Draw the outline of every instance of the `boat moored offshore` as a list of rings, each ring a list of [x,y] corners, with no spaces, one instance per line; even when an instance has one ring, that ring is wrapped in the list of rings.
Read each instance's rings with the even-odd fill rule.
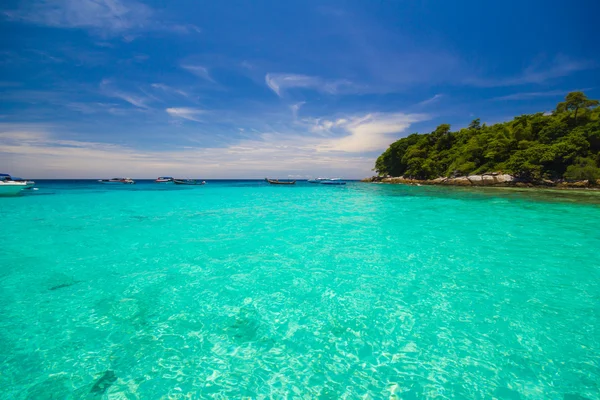
[[[322,180],[319,182],[320,184],[329,185],[345,185],[346,183],[346,182],[338,178],[333,178],[335,179],[328,179]]]
[[[288,181],[281,181],[277,179],[273,180],[274,179],[265,178],[265,181],[273,185],[294,185],[296,182],[296,180]]]
[[[172,177],[158,177],[155,181],[155,183],[161,183],[165,184],[170,183],[174,183],[174,178]]]
[[[202,185],[207,184],[205,183],[207,182],[198,180],[192,179],[173,179],[173,182],[177,185]]]
[[[135,184],[134,180],[130,178],[114,178],[110,179],[102,179],[97,181],[103,184]]]
[[[19,194],[22,190],[30,188],[35,184],[33,181],[28,181],[18,178],[14,178],[7,174],[0,174],[0,196],[6,196],[15,195]]]

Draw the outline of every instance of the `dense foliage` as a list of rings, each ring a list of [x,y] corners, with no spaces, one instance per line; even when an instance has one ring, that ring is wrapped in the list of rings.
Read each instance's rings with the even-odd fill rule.
[[[419,179],[430,179],[442,176],[468,175],[489,172],[505,172],[524,179],[535,180],[546,179],[591,180],[600,179],[600,109],[598,100],[590,100],[581,92],[572,92],[567,95],[564,102],[559,103],[554,112],[518,116],[511,121],[487,126],[476,119],[467,128],[452,132],[449,124],[442,124],[429,134],[413,134],[395,142],[377,159],[375,169],[379,175],[404,176]]]

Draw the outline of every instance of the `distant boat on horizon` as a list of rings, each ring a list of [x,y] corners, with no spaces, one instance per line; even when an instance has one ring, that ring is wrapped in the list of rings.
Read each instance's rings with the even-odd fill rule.
[[[267,178],[265,178],[265,182],[266,180],[269,184],[276,185],[294,185],[296,182],[296,180],[290,181],[279,181],[278,179],[274,180]]]
[[[321,182],[322,181],[327,180],[327,178],[312,178],[314,179],[310,179],[306,182],[310,183],[314,183],[316,184]]]
[[[177,185],[205,185],[206,183],[205,181],[201,181],[193,179],[183,179],[185,180],[179,179],[173,179],[173,182]]]
[[[335,178],[331,179],[326,179],[322,180],[319,182],[320,184],[329,185],[345,185],[346,183],[346,182],[338,178]]]
[[[102,179],[98,180],[99,183],[106,184],[135,184],[134,180],[130,178],[113,178],[109,179]]]
[[[158,177],[155,181],[155,183],[162,183],[166,184],[170,183],[174,183],[174,178],[172,177]]]

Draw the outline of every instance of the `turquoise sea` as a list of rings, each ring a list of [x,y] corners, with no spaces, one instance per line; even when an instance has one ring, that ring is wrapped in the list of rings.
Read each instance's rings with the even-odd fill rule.
[[[92,181],[38,181],[38,190],[13,198],[0,198],[2,214],[0,233],[0,388],[2,399],[422,399],[600,399],[600,194],[576,195],[572,193],[379,185],[354,182],[344,187],[301,184],[290,187],[270,186],[260,181],[209,181],[206,186],[185,188],[142,182],[132,186],[104,186]]]

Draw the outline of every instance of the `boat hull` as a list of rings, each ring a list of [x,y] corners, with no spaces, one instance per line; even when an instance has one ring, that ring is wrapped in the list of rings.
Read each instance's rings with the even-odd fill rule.
[[[108,185],[118,185],[129,184],[133,184],[136,182],[130,181],[107,181],[99,180],[100,183]]]
[[[174,180],[173,183],[177,185],[189,185],[194,186],[199,185],[203,185],[206,183],[203,181],[199,181],[201,182],[196,181]]]
[[[270,184],[275,185],[295,185],[296,181],[281,181],[268,179],[264,179]]]
[[[337,181],[323,181],[319,183],[325,185],[345,185],[346,183],[347,182]]]
[[[19,194],[20,192],[28,187],[26,183],[25,182],[21,183],[1,183],[0,181],[0,196],[10,196]]]

